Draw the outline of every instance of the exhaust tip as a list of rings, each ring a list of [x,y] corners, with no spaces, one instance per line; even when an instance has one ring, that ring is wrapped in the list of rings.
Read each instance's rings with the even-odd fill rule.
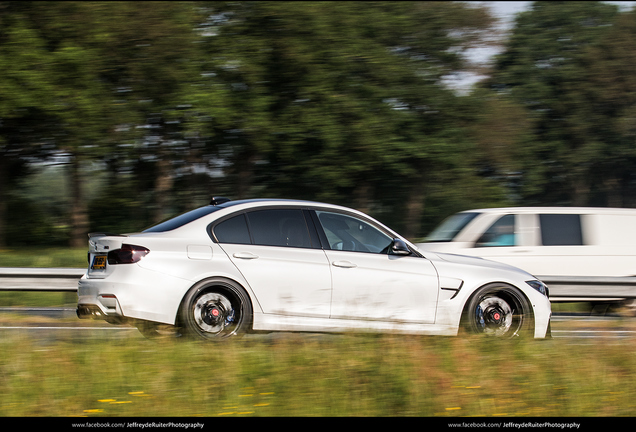
[[[80,319],[90,319],[101,318],[102,314],[98,308],[94,307],[79,305],[76,310],[77,317]]]

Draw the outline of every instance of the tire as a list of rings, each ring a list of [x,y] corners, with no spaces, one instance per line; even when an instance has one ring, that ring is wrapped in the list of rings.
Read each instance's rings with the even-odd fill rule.
[[[489,284],[478,289],[471,297],[464,310],[464,327],[469,333],[501,338],[512,338],[520,336],[531,336],[534,330],[533,317],[529,303],[523,294],[512,286],[501,284]]]
[[[244,333],[248,331],[252,321],[252,306],[248,295],[240,285],[230,280],[218,278],[202,281],[191,288],[184,298],[180,310],[180,320],[185,334],[206,340],[226,338]]]

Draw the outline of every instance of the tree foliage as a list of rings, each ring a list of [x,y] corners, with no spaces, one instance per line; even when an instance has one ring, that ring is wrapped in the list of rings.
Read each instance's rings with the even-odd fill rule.
[[[455,3],[401,2],[321,2],[302,3],[268,2],[234,3],[212,4],[214,13],[208,23],[206,45],[211,59],[210,70],[227,86],[231,108],[230,127],[222,122],[215,134],[219,154],[227,160],[239,197],[252,196],[257,193],[351,203],[357,208],[373,212],[379,206],[404,202],[397,208],[407,214],[405,229],[412,235],[418,234],[426,182],[435,180],[435,173],[467,145],[454,131],[456,97],[440,85],[443,76],[464,66],[459,48],[475,41],[492,22],[483,9],[470,9]],[[398,188],[386,191],[388,183]]]
[[[22,222],[41,238],[60,238],[63,231],[72,244],[84,245],[87,230],[132,231],[208,201],[210,196],[305,198],[349,205],[371,213],[411,237],[422,236],[445,215],[468,208],[516,204],[588,204],[626,206],[634,204],[636,82],[631,71],[636,51],[636,16],[603,2],[537,2],[518,16],[486,82],[468,95],[458,95],[444,86],[444,78],[471,67],[463,55],[468,48],[487,45],[495,21],[484,6],[456,2],[26,2],[0,1],[0,242],[24,243]],[[68,188],[57,199],[29,201],[35,179],[46,178],[42,163],[65,163]],[[17,209],[33,208],[33,218],[16,218]]]
[[[581,205],[590,204],[591,190],[590,179],[594,178],[595,161],[603,157],[602,143],[589,127],[596,115],[590,102],[589,81],[590,62],[596,63],[599,59],[591,59],[590,54],[606,34],[611,31],[619,10],[616,6],[601,2],[534,2],[529,10],[518,15],[512,33],[505,46],[504,52],[498,56],[492,77],[488,83],[491,88],[506,95],[526,109],[532,125],[534,138],[525,144],[531,147],[526,153],[523,168],[527,175],[524,184],[524,198],[531,203],[555,203]]]

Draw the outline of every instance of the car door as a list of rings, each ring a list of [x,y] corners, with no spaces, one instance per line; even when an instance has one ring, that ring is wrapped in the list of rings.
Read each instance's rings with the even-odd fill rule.
[[[437,303],[439,286],[437,272],[429,260],[418,255],[402,256],[391,254],[390,250],[394,239],[390,234],[372,222],[353,215],[329,211],[315,210],[315,219],[323,237],[323,245],[330,264],[332,276],[332,287],[331,318],[338,319],[354,319],[422,323],[434,323]]]
[[[330,313],[331,295],[331,278],[329,265],[324,252],[320,247],[313,225],[308,226],[302,209],[273,208],[242,213],[221,221],[211,229],[220,245],[245,278],[253,291],[264,313],[302,316],[309,317],[328,317]],[[313,231],[310,235],[309,226]]]

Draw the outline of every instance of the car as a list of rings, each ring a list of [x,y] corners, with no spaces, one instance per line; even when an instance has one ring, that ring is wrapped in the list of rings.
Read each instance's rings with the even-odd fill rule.
[[[539,338],[549,337],[551,311],[548,289],[540,280],[515,267],[474,257],[420,251],[414,244],[364,213],[346,207],[309,201],[274,199],[229,200],[215,197],[210,204],[190,211],[138,233],[123,235],[89,233],[89,264],[86,274],[79,280],[77,315],[81,318],[102,319],[115,324],[125,322],[133,323],[145,334],[156,334],[157,327],[167,325],[181,334],[203,339],[220,339],[244,333],[285,331],[326,332],[370,331],[452,336],[467,332],[505,338],[524,336]]]

